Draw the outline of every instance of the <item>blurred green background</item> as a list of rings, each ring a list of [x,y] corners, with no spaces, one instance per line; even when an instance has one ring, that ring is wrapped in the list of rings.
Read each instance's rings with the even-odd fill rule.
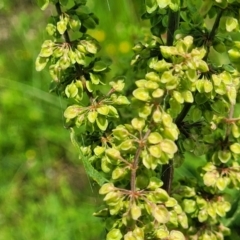
[[[45,29],[47,18],[55,11],[53,7],[44,12],[39,9],[34,0],[19,1],[15,0],[0,0],[0,143],[0,240],[91,240],[102,240],[104,235],[103,223],[92,215],[101,202],[98,196],[98,190],[87,177],[75,150],[70,142],[69,133],[64,127],[63,111],[66,104],[64,100],[55,95],[48,93],[50,79],[47,70],[36,73],[34,63],[42,43],[46,37]],[[133,53],[131,49],[138,40],[148,37],[149,31],[147,23],[140,20],[141,9],[138,4],[140,0],[103,0],[99,1],[89,0],[88,5],[100,19],[100,24],[97,29],[89,32],[99,40],[102,46],[102,53],[110,57],[113,61],[112,70],[108,78],[121,75],[125,77],[127,82],[132,82],[134,78],[133,72],[127,70]],[[230,214],[230,226],[236,226],[231,239],[240,239],[237,232],[240,220],[239,213],[238,192],[231,192],[230,196],[236,199],[234,209]],[[194,176],[194,167],[204,160],[191,156],[187,156],[188,161],[177,172],[177,177]]]
[[[102,239],[103,225],[100,220],[91,215],[100,203],[98,196],[98,190],[86,176],[85,172],[74,148],[70,142],[69,133],[64,127],[63,111],[66,103],[57,96],[48,93],[50,78],[47,71],[36,72],[34,64],[42,43],[46,37],[45,28],[48,17],[53,13],[55,14],[55,9],[50,7],[47,11],[42,12],[37,5],[35,0],[0,0],[0,141],[0,240],[28,240],[32,239],[41,240],[91,240]],[[134,43],[144,35],[144,29],[139,30],[139,18],[137,12],[141,9],[135,9],[134,1],[123,0],[119,1],[108,0],[96,1],[88,1],[89,6],[101,20],[99,27],[90,33],[99,40],[103,47],[102,52],[113,59],[112,75],[108,78],[118,75],[126,75],[128,63],[132,55],[131,49]]]

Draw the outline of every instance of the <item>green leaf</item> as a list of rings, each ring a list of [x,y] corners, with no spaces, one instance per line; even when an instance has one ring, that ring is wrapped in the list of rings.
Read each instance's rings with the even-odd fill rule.
[[[89,92],[93,92],[93,86],[92,82],[88,81],[86,81],[86,87]]]
[[[113,82],[113,81],[109,83],[116,92],[121,92],[123,89],[125,85],[125,84],[124,80],[117,80],[117,82]]]
[[[71,84],[67,85],[67,87],[65,89],[65,93],[68,98],[72,98],[76,97],[76,96],[78,93],[78,89],[74,83],[73,81]]]
[[[162,154],[162,151],[160,145],[151,145],[148,149],[151,155],[156,158],[160,158]]]
[[[169,217],[170,217],[167,209],[162,205],[156,206],[156,205],[153,207],[151,207],[151,211],[153,216],[159,223],[163,223],[163,224],[168,222],[169,221]]]
[[[167,7],[171,2],[171,0],[157,0],[157,1],[159,8],[161,8],[162,9]]]
[[[80,42],[82,46],[84,46],[87,51],[88,52],[92,54],[96,54],[99,50],[100,47],[99,46],[97,42],[93,40],[81,40]],[[98,63],[94,65],[94,69],[92,70],[97,71],[102,71],[106,69],[107,67],[106,62],[105,64],[102,60],[102,62],[98,61],[100,62],[96,62]]]
[[[150,14],[156,10],[158,6],[156,0],[145,0],[146,10],[149,14]]]
[[[154,190],[155,190],[163,185],[163,183],[159,178],[155,177],[151,177],[149,183],[147,187],[147,189]]]
[[[83,107],[82,107],[78,105],[74,105],[70,106],[66,109],[64,113],[64,117],[68,119],[72,119],[79,115],[83,110]]]
[[[149,93],[147,89],[143,88],[138,88],[133,91],[133,96],[137,99],[143,101],[149,101],[150,99]]]
[[[58,31],[61,35],[64,34],[64,33],[67,29],[67,25],[65,21],[63,19],[58,22],[57,23],[57,29]]]
[[[182,205],[183,203],[183,208],[184,212],[188,213],[192,213],[196,211],[197,207],[196,205],[196,201],[195,201],[191,199],[184,199]]]
[[[121,240],[123,236],[120,230],[118,229],[113,229],[109,231],[106,237],[106,240]]]
[[[105,61],[98,61],[96,62],[95,63],[93,69],[93,71],[97,72],[101,72],[107,69],[108,65]]]
[[[235,18],[231,17],[227,17],[226,22],[226,29],[228,32],[232,32],[234,30],[238,27],[238,20]]]
[[[225,190],[229,183],[229,179],[224,177],[221,177],[217,179],[216,183],[216,187],[221,191]]]
[[[236,102],[237,94],[237,90],[235,86],[233,87],[229,87],[227,93],[228,98],[231,104],[235,104]]]
[[[164,112],[162,115],[162,120],[165,127],[169,127],[172,126],[172,121],[173,121],[172,117],[168,114]]]
[[[169,196],[167,192],[163,189],[161,188],[159,188],[155,190],[153,194],[153,196],[157,203],[158,202],[167,202],[169,200]]]
[[[156,123],[158,123],[162,121],[162,114],[160,110],[159,109],[158,107],[153,113],[153,121]]]
[[[75,138],[75,133],[73,128],[70,129],[71,131],[70,135],[72,143],[78,150],[79,152],[79,158],[82,160],[83,164],[84,167],[88,175],[101,186],[106,182],[108,182],[101,173],[96,170],[91,164],[89,160],[89,158],[84,155]]]
[[[169,239],[170,240],[185,240],[185,236],[179,231],[173,230],[170,232]]]
[[[175,143],[172,141],[168,139],[163,139],[165,140],[161,141],[160,146],[162,151],[169,154],[174,154],[176,153],[178,149]]]
[[[39,6],[41,9],[41,10],[45,10],[48,6],[49,4],[49,0],[37,0],[37,2]]]
[[[130,150],[130,148],[131,150],[133,146],[132,141],[133,140],[125,140],[127,141],[123,141],[120,145],[121,146],[119,146],[121,150],[126,151]]]
[[[165,227],[162,226],[156,230],[156,237],[159,239],[168,239],[169,233],[168,229]]]
[[[237,123],[232,123],[231,131],[233,136],[235,137],[233,138],[239,138],[240,136],[240,128],[235,124]]]
[[[198,214],[198,219],[200,223],[201,221],[201,223],[206,221],[208,218],[208,214],[206,209],[201,209]]]
[[[148,142],[151,144],[157,144],[157,143],[161,142],[162,138],[162,136],[157,132],[152,132],[148,137]]]
[[[61,5],[67,6],[66,5],[68,4],[68,0],[60,0]]]
[[[50,57],[53,53],[53,48],[48,46],[49,47],[42,47],[40,52],[39,55],[41,57]]]
[[[44,69],[47,64],[49,60],[49,58],[42,57],[38,56],[35,63],[36,71],[40,71]]]
[[[109,107],[107,105],[103,105],[97,108],[97,112],[102,115],[106,115],[104,116],[108,115],[109,111]]]
[[[187,91],[183,91],[181,94],[184,99],[184,101],[189,103],[193,103],[194,99],[191,91],[185,90]]]
[[[98,85],[100,81],[100,78],[97,74],[89,73],[90,75],[91,82],[96,85]]]
[[[115,180],[119,179],[125,175],[126,174],[126,170],[125,169],[120,167],[116,167],[112,172],[112,179]]]
[[[105,131],[107,129],[108,125],[108,120],[106,119],[107,118],[101,115],[98,115],[97,119],[96,120],[97,125],[99,128],[100,129],[103,131]]]
[[[99,114],[95,111],[90,111],[87,116],[88,120],[90,123],[94,123],[95,122],[98,115]]]
[[[173,97],[178,103],[182,104],[184,101],[184,99],[181,93],[177,91],[173,91]]]
[[[110,158],[115,159],[113,160],[118,160],[121,156],[120,151],[114,148],[110,148],[106,149],[106,155]]]
[[[219,151],[218,152],[218,157],[222,163],[224,163],[228,162],[231,158],[231,152],[226,150],[221,150]]]
[[[114,191],[115,187],[114,187],[113,183],[107,183],[103,184],[99,190],[99,194],[104,195],[105,195],[110,192],[113,191]]]
[[[72,15],[69,20],[69,24],[70,28],[74,31],[79,31],[80,27],[81,27],[81,23],[78,17],[79,16],[73,15]]]
[[[102,155],[105,151],[105,148],[103,147],[98,146],[94,148],[94,154],[98,156]]]
[[[134,129],[138,130],[139,131],[140,131],[144,128],[145,124],[145,120],[141,118],[135,118],[133,119],[132,119],[131,123]]]
[[[121,105],[126,105],[130,104],[130,103],[126,96],[123,96],[121,95],[117,97],[118,98],[114,100],[114,104]]]
[[[143,228],[136,227],[133,231],[133,236],[134,236],[136,240],[144,240],[145,239],[144,236],[144,232]]]
[[[219,178],[219,174],[216,170],[214,171],[213,171],[205,173],[203,177],[204,183],[206,186],[213,186],[215,185],[218,178]]]
[[[138,220],[138,219],[141,215],[141,208],[138,206],[137,206],[135,202],[131,205],[131,215],[133,220]]]
[[[238,154],[240,154],[240,144],[238,143],[232,143],[234,144],[230,145],[230,149],[233,153]]]
[[[159,98],[163,96],[164,94],[164,90],[159,88],[155,90],[152,92],[152,97],[155,98]]]

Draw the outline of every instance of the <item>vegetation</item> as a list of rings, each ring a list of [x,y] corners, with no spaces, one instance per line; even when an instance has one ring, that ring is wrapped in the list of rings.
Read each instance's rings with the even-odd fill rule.
[[[0,137],[2,166],[1,203],[0,213],[1,239],[166,239],[238,239],[239,211],[238,201],[239,173],[239,118],[238,90],[239,80],[238,63],[239,59],[238,26],[239,1],[184,1],[179,5],[178,1],[135,1],[120,3],[88,1],[80,0],[56,1],[39,1],[40,7],[49,7],[46,16],[53,15],[47,24],[48,35],[43,37],[44,20],[37,29],[39,19],[44,19],[43,15],[30,4],[21,12],[21,5],[5,3],[5,16],[12,24],[11,36],[1,40],[4,44],[5,54],[1,56],[2,65],[1,74],[1,132],[4,137]],[[43,72],[36,74],[31,66],[41,40],[45,41],[36,63],[37,71],[48,65],[52,79],[50,90],[56,95],[47,95],[42,89],[47,89],[49,75]],[[104,195],[104,205],[98,210],[93,206],[101,201],[96,195],[97,188],[96,183],[100,184],[100,194]],[[82,163],[92,180],[90,184],[83,174]],[[17,22],[9,11],[17,6]],[[80,156],[79,161],[70,144],[71,140]],[[93,211],[102,218],[101,222],[92,216]],[[100,19],[100,26],[95,28],[98,21],[93,11]],[[70,129],[70,140],[67,131],[63,127]],[[134,57],[131,50],[135,42]],[[150,21],[140,20],[140,15]],[[85,232],[86,227],[93,230]],[[62,119],[63,112],[67,121]]]

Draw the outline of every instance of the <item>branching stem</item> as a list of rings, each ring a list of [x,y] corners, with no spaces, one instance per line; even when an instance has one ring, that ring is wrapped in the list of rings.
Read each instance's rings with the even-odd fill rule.
[[[136,190],[136,172],[138,167],[139,159],[143,148],[141,143],[140,145],[139,143],[139,146],[136,152],[132,166],[131,171],[131,191],[133,194]],[[151,132],[151,130],[148,130],[145,134],[143,138],[140,140],[144,143]]]
[[[171,10],[169,10],[168,21],[167,40],[167,46],[172,46],[173,44],[174,38],[174,34],[177,29],[178,29],[179,25],[180,11],[174,12]],[[165,189],[170,194],[173,177],[174,172],[173,163],[171,159],[169,162],[169,164],[163,165],[162,170],[162,174],[161,178],[163,182],[163,189]]]
[[[85,85],[85,78],[83,72],[83,70],[79,64],[75,63],[75,67],[77,72],[78,78],[79,76],[82,81],[83,81],[83,85]],[[63,35],[65,42],[71,45],[71,40],[69,36],[67,29],[63,34]],[[59,0],[55,5],[56,10],[58,15],[61,16],[63,13],[61,9],[61,4],[60,6]],[[93,100],[93,97],[91,92],[89,92],[86,88],[86,92],[89,98],[90,102],[94,101]]]

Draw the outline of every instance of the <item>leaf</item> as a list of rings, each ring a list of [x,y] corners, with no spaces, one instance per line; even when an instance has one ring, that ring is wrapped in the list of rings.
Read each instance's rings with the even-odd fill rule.
[[[93,69],[93,71],[98,72],[100,72],[106,70],[108,66],[108,64],[107,64],[103,61],[98,61],[96,62],[95,63]]]
[[[95,111],[91,111],[89,112],[87,117],[89,122],[92,123],[94,123],[95,122],[98,115],[99,114]]]
[[[88,52],[92,54],[96,54],[98,51],[100,47],[98,45],[96,41],[92,40],[81,40],[81,45],[83,45]],[[94,68],[99,68],[97,71],[101,71],[105,70],[107,68],[103,68],[108,65],[102,65],[102,67],[100,67],[100,63],[102,62],[96,62],[98,63],[98,67],[94,65]],[[97,70],[95,69],[94,69],[95,72]],[[99,70],[102,68],[103,70]],[[102,64],[104,63],[105,64],[103,61]]]
[[[131,123],[134,129],[138,130],[139,131],[140,131],[144,128],[145,124],[145,120],[141,118],[135,118],[133,119],[132,119]]]
[[[228,98],[231,104],[235,104],[236,103],[237,93],[236,87],[229,87],[227,93]]]
[[[238,20],[235,18],[231,17],[227,17],[226,24],[226,29],[228,32],[232,32],[234,30],[238,27]]]
[[[42,57],[38,56],[35,63],[36,71],[40,71],[44,69],[47,64],[49,60],[49,58]]]
[[[70,106],[66,109],[64,113],[64,117],[68,119],[72,119],[79,115],[83,110],[83,107],[82,107],[78,105],[74,105]]]
[[[151,145],[148,149],[151,155],[156,158],[160,158],[162,154],[162,153],[160,145]]]
[[[120,230],[118,229],[111,229],[108,233],[106,237],[106,240],[121,240],[123,236]]]
[[[182,232],[174,230],[173,229],[170,233],[169,240],[185,240],[185,237]]]
[[[91,73],[90,74],[90,78],[92,83],[96,85],[98,85],[100,81],[100,79],[99,75]]]
[[[88,81],[86,81],[86,87],[89,92],[93,92],[93,86],[92,82]]]
[[[71,128],[70,131],[71,131],[70,136],[72,144],[78,149],[79,153],[79,157],[82,161],[86,172],[89,176],[99,184],[99,186],[103,186],[104,182],[105,183],[109,181],[107,179],[103,177],[103,175],[94,168],[89,161],[89,158],[85,156],[84,155],[75,138],[75,132],[73,128]]]
[[[130,104],[130,103],[126,96],[123,96],[121,95],[117,97],[118,98],[114,100],[114,104],[121,105],[126,105]]]
[[[156,10],[158,6],[156,0],[145,0],[146,10],[149,14],[150,14]]]
[[[166,8],[171,2],[171,0],[157,0],[157,1],[159,8]]]
[[[106,183],[104,184],[103,184],[99,190],[99,194],[104,195],[114,190],[115,188],[113,184],[114,183]]]
[[[169,154],[173,154],[177,152],[178,149],[175,143],[172,141],[168,139],[164,139],[160,144],[161,148],[162,151]]]
[[[162,121],[162,114],[160,110],[159,109],[158,107],[153,113],[153,121],[156,123],[158,123]]]
[[[181,104],[184,103],[184,99],[181,93],[177,91],[173,91],[173,97],[177,102]]]
[[[159,88],[155,90],[152,92],[152,97],[155,98],[159,98],[163,96],[164,94],[164,90]]]
[[[80,29],[81,23],[79,19],[76,15],[72,15],[69,20],[69,24],[70,28],[74,31],[78,31]]]
[[[148,137],[148,142],[151,144],[157,144],[157,143],[161,142],[162,138],[162,136],[157,132],[152,132]]]
[[[58,31],[61,35],[64,34],[64,33],[67,29],[67,25],[65,21],[63,19],[58,22],[57,23],[57,29]]]
[[[138,88],[133,91],[133,96],[137,99],[142,101],[146,101],[150,100],[150,98],[148,90],[144,88]]]
[[[109,107],[107,105],[103,105],[97,108],[97,112],[102,115],[106,115],[104,116],[108,115],[109,111]]]
[[[120,151],[114,148],[107,148],[109,149],[105,149],[107,150],[105,151],[107,156],[115,160],[118,160],[121,156]]]
[[[97,126],[98,126],[100,130],[105,131],[107,129],[108,125],[108,120],[106,119],[107,118],[101,115],[98,115],[97,119],[96,120]]]
[[[233,153],[238,154],[240,154],[240,144],[238,143],[232,143],[234,144],[230,145],[230,149]]]
[[[78,93],[78,89],[74,83],[73,81],[71,84],[67,85],[67,87],[65,89],[65,93],[68,98],[74,98]]]
[[[138,219],[141,215],[141,208],[138,206],[137,206],[135,202],[134,202],[131,207],[131,215],[133,220],[138,220]]]
[[[170,217],[168,210],[162,205],[156,206],[156,205],[153,207],[151,207],[151,211],[153,216],[159,223],[163,223],[163,224],[168,222]]]
[[[37,2],[39,6],[41,9],[41,10],[45,10],[48,6],[49,4],[49,0],[37,0]]]

